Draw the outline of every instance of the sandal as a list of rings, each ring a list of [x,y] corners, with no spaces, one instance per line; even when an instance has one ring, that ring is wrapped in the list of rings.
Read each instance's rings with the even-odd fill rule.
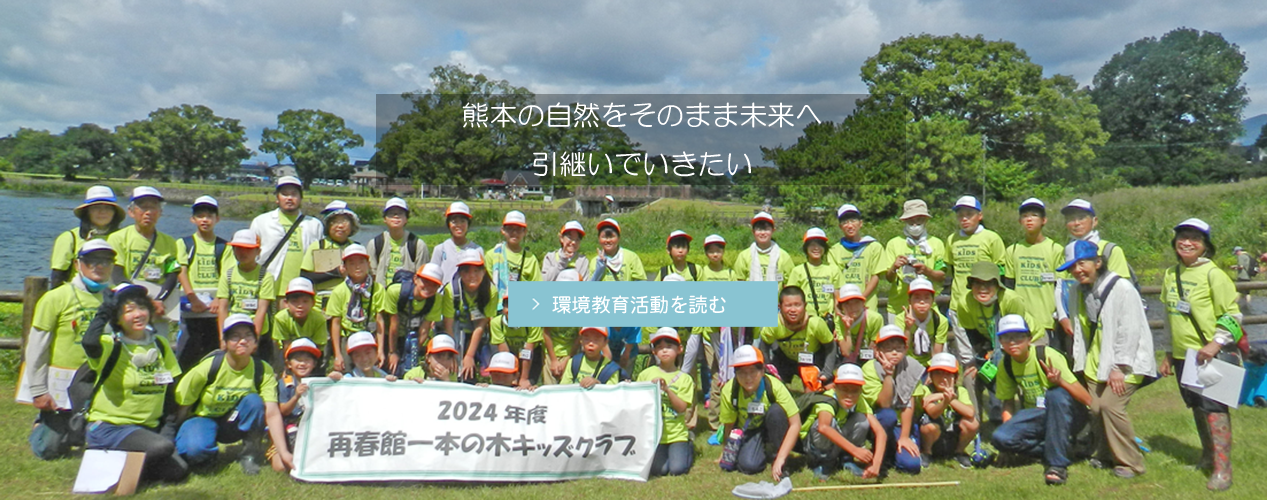
[[[1045,471],[1044,477],[1047,485],[1064,485],[1067,481],[1067,469],[1063,467],[1048,467]]]

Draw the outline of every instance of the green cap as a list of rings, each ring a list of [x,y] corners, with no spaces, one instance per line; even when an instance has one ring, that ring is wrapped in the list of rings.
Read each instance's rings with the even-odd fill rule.
[[[968,278],[983,281],[1000,281],[1000,273],[998,265],[988,261],[980,261],[973,264]]]

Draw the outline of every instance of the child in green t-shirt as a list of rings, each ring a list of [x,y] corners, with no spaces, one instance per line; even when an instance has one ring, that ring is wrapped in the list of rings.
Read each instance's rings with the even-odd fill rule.
[[[802,447],[817,478],[825,479],[835,464],[840,463],[855,476],[867,478],[879,477],[888,439],[872,408],[862,396],[862,389],[865,379],[861,368],[854,364],[843,364],[835,371],[833,393],[835,398],[834,405],[826,394],[821,402],[815,402],[810,408],[809,416],[802,425],[801,434]],[[869,437],[873,443],[873,449],[867,449],[865,445]],[[842,454],[849,454],[842,460]]]
[[[921,463],[927,468],[933,458],[951,456],[962,469],[972,468],[972,462],[965,452],[967,447],[976,437],[979,427],[979,421],[966,389],[956,384],[958,369],[957,359],[951,353],[937,353],[931,357],[927,372],[927,382],[916,389],[915,397],[922,402],[917,404],[918,422],[921,438]]]
[[[785,475],[784,466],[788,456],[797,443],[802,422],[796,402],[785,385],[776,378],[765,373],[765,363],[760,351],[748,344],[735,349],[732,359],[735,375],[722,389],[720,405],[720,420],[728,448],[732,446],[730,440],[738,438],[738,450],[733,462],[723,460],[720,464],[724,470],[737,470],[746,474],[756,474],[762,472],[770,458],[767,452],[767,443],[777,449],[772,462],[772,477],[777,481]]]
[[[490,358],[489,365],[486,370],[488,372],[491,385],[501,387],[514,388],[518,390],[528,390],[534,388],[531,384],[522,388],[518,383],[522,380],[518,374],[520,370],[517,359],[514,353],[508,352],[498,352]],[[489,384],[482,383],[477,385],[487,387]]]
[[[513,327],[509,326],[508,294],[502,297],[502,306],[501,313],[490,321],[490,343],[495,351],[509,353],[519,359],[520,366],[516,371],[519,375],[516,384],[519,389],[527,389],[540,381],[542,366],[541,355],[539,347],[542,343],[543,335],[541,327]]]
[[[687,261],[690,248],[690,242],[694,239],[687,233],[680,230],[673,230],[666,240],[666,247],[671,261],[670,265],[662,267],[657,273],[656,281],[664,281],[669,274],[676,274],[682,277],[684,281],[702,281],[695,264]]]
[[[522,212],[513,209],[504,216],[501,231],[504,240],[486,253],[486,266],[499,297],[507,292],[510,282],[519,281],[542,281],[541,265],[537,257],[522,244],[527,230],[526,218]]]
[[[659,362],[658,366],[648,366],[639,375],[637,381],[658,383],[660,390],[663,427],[661,439],[652,461],[651,476],[684,475],[690,471],[694,458],[694,448],[689,438],[685,416],[694,392],[694,382],[690,376],[678,368],[678,360],[681,353],[680,340],[675,328],[661,327],[650,338],[652,350]]]
[[[226,319],[230,314],[243,314],[252,318],[255,331],[268,335],[267,324],[268,312],[272,299],[276,296],[273,276],[257,264],[260,248],[259,238],[252,229],[244,229],[236,232],[229,244],[232,248],[237,263],[222,274],[216,294],[219,304],[217,312],[219,328],[223,332]],[[225,347],[221,337],[221,349]]]
[[[330,319],[330,338],[334,359],[334,371],[345,371],[349,368],[345,360],[346,337],[357,331],[366,331],[381,336],[376,344],[379,365],[386,360],[381,337],[384,331],[382,314],[385,292],[382,284],[374,281],[371,277],[367,250],[362,245],[353,244],[342,250],[342,271],[346,278],[334,288],[324,314]]]
[[[550,362],[542,373],[543,384],[548,385],[558,384],[561,380],[570,360],[577,352],[577,337],[580,329],[573,327],[543,327],[543,341],[547,355],[546,361]],[[577,268],[567,268],[557,273],[555,281],[575,282],[580,280],[580,274]]]
[[[379,349],[374,335],[366,331],[362,331],[353,334],[347,338],[348,354],[352,362],[352,366],[346,376],[356,378],[382,378],[390,382],[397,379],[395,375],[387,373],[377,365]],[[345,376],[339,372],[333,372],[327,376],[336,382]]]
[[[437,329],[437,322],[442,329],[446,319],[454,317],[453,300],[442,287],[441,267],[437,264],[425,263],[412,278],[412,297],[400,297],[407,283],[395,283],[387,286],[383,303],[383,313],[388,319],[388,362],[385,369],[392,373],[407,372],[415,367],[425,355],[425,345],[432,332]],[[411,337],[416,339],[415,343],[407,342]]]
[[[777,341],[777,348],[771,348],[771,364],[775,367],[782,382],[787,384],[796,376],[800,378],[807,392],[817,392],[821,387],[821,382],[826,380],[826,372],[820,373],[830,353],[836,348],[833,335],[822,318],[808,315],[805,306],[805,293],[798,287],[790,285],[781,290],[779,306],[780,315],[778,325],[761,329],[760,340],[767,345],[773,346]]]
[[[285,308],[274,315],[273,322],[273,338],[280,352],[289,352],[289,346],[296,339],[304,338],[315,344],[318,349],[325,351],[329,340],[328,324],[324,315],[318,310],[314,310],[315,300],[315,290],[308,278],[298,277],[290,280],[285,297]]]
[[[874,346],[879,330],[884,324],[883,317],[875,310],[867,307],[861,288],[853,284],[846,284],[837,289],[836,298],[835,335],[838,340],[842,361],[858,364],[864,363],[874,358]]]
[[[232,263],[226,250],[227,242],[215,234],[214,229],[219,220],[217,200],[209,196],[201,196],[194,201],[190,221],[197,228],[193,235],[176,240],[177,260],[181,267],[178,277],[182,293],[181,306],[181,330],[185,335],[179,350],[182,368],[190,368],[208,353],[218,348],[217,312],[219,303],[215,299],[215,294],[223,268]]]
[[[911,339],[909,354],[923,365],[927,366],[932,356],[944,351],[949,331],[949,322],[934,305],[935,289],[930,281],[921,277],[910,282],[908,289],[908,305],[902,308],[902,313],[895,318],[894,323],[904,327],[907,337]]]
[[[305,409],[300,400],[310,387],[303,381],[315,373],[322,357],[322,351],[316,343],[306,338],[299,338],[289,342],[285,351],[286,367],[278,386],[279,409],[285,426],[288,449],[293,450],[300,420]],[[287,468],[276,453],[276,447],[270,447],[266,455],[277,472],[285,472]]]
[[[807,230],[804,236],[802,249],[808,260],[801,265],[794,267],[787,280],[787,286],[799,286],[805,293],[807,301],[806,305],[807,313],[824,319],[833,329],[832,314],[835,308],[835,292],[843,283],[841,270],[832,262],[824,259],[827,249],[827,236],[822,229],[815,227]]]
[[[579,336],[581,352],[573,357],[564,371],[560,384],[564,385],[578,383],[582,388],[589,389],[598,384],[616,385],[620,378],[620,366],[604,357],[603,350],[607,347],[608,331],[606,327],[591,327],[582,327]]]
[[[458,367],[457,360],[458,352],[454,338],[447,334],[438,334],[433,336],[428,346],[426,359],[424,364],[419,364],[405,373],[401,379],[422,383],[426,380],[456,382],[458,378]]]
[[[1047,221],[1045,204],[1036,197],[1023,201],[1019,208],[1019,221],[1025,233],[1025,239],[1006,248],[1006,267],[1004,275],[1004,286],[1012,289],[1023,301],[1028,312],[1027,317],[1036,323],[1031,327],[1043,337],[1043,342],[1058,341],[1057,346],[1066,352],[1071,345],[1071,341],[1067,347],[1064,341],[1070,337],[1055,337],[1053,315],[1056,311],[1055,300],[1057,277],[1057,268],[1064,262],[1064,251],[1062,246],[1042,233]]]

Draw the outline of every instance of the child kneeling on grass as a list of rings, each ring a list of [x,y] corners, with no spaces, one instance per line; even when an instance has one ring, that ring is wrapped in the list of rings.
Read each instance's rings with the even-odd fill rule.
[[[975,438],[979,429],[979,423],[967,389],[956,384],[958,369],[957,360],[953,354],[943,352],[933,355],[929,363],[927,381],[916,390],[915,397],[922,404],[917,404],[918,422],[921,439],[921,462],[923,467],[928,467],[933,458],[951,456],[962,469],[972,468],[973,464],[965,452],[967,447]]]
[[[765,373],[765,363],[759,351],[752,346],[746,345],[735,349],[732,365],[735,369],[735,376],[722,389],[722,398],[720,408],[720,421],[723,426],[723,434],[729,442],[733,430],[740,429],[738,448],[733,464],[728,464],[726,460],[719,461],[724,471],[737,470],[747,474],[756,474],[764,471],[767,460],[766,443],[779,443],[773,462],[773,477],[777,482],[785,475],[783,468],[789,454],[796,444],[801,426],[801,419],[796,402],[784,384],[774,377]]]
[[[294,449],[298,425],[304,413],[304,405],[300,404],[300,399],[308,390],[308,385],[303,381],[312,375],[320,363],[322,351],[311,339],[299,338],[289,342],[285,352],[286,368],[278,387],[279,408],[285,427],[288,449]],[[285,472],[288,467],[281,460],[274,446],[270,446],[265,456],[270,460],[275,471]],[[307,280],[302,277],[295,280]]]
[[[862,394],[862,387],[865,381],[862,369],[854,364],[844,364],[837,368],[834,379],[834,402],[827,395],[815,396],[827,399],[810,404],[809,413],[812,418],[807,418],[801,429],[802,448],[816,477],[824,481],[837,463],[857,477],[870,478],[879,477],[882,462],[887,444],[887,435]],[[874,448],[870,450],[864,446],[869,436]]]
[[[694,381],[690,375],[679,369],[678,364],[681,351],[680,339],[675,328],[661,327],[651,337],[652,350],[660,365],[646,367],[638,377],[638,382],[656,382],[660,387],[663,428],[661,441],[657,448],[652,463],[651,476],[684,475],[690,471],[694,460],[694,447],[689,438],[685,417],[694,393]]]
[[[885,464],[895,464],[899,471],[910,474],[918,474],[921,470],[919,443],[919,432],[915,430],[915,392],[924,374],[924,367],[913,358],[907,356],[907,340],[903,329],[895,325],[886,325],[880,329],[876,345],[875,358],[862,366],[866,381],[863,388],[863,396],[876,412],[876,416],[886,432],[895,442],[895,446],[886,449]]]

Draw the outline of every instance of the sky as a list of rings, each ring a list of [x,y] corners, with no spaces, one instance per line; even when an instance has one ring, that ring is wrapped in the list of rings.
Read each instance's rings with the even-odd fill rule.
[[[143,2],[126,0],[0,1],[0,136],[24,127],[60,131],[83,122],[112,127],[145,117],[152,110],[184,104],[205,104],[221,116],[239,119],[248,129],[248,147],[256,150],[263,127],[275,127],[278,113],[293,108],[321,109],[337,114],[366,139],[367,146],[349,151],[352,159],[367,159],[373,154],[375,95],[428,89],[430,68],[449,63],[544,94],[865,94],[858,68],[885,43],[920,33],[977,35],[1014,42],[1049,74],[1067,74],[1088,86],[1098,68],[1128,43],[1183,26],[1220,33],[1245,53],[1249,70],[1243,77],[1251,100],[1243,118],[1267,113],[1267,12],[1260,1],[1096,0],[857,0],[778,2],[743,0],[641,1],[364,1],[360,2],[197,0]]]

